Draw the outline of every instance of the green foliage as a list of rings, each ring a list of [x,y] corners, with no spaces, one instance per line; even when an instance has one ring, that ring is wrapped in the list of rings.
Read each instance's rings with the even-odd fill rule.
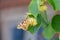
[[[50,23],[48,26],[44,28],[43,32],[43,36],[46,38],[48,39],[46,40],[51,40],[51,39],[54,35],[55,32],[52,28]]]
[[[60,0],[49,0],[47,1],[51,4],[55,11],[56,10],[60,10]]]
[[[46,16],[46,11],[42,12],[40,12],[42,19],[41,20],[46,23],[48,23],[47,14]]]
[[[44,27],[48,26],[47,15],[46,17],[46,12],[40,12],[41,16],[41,24],[40,25]]]
[[[58,32],[60,32],[60,15],[55,15],[52,19],[52,20],[51,24],[53,29]]]
[[[39,10],[38,6],[39,8],[39,4],[40,0],[32,0],[30,3],[29,7],[28,7],[30,14],[31,12],[33,16],[34,15],[36,17],[37,17]]]
[[[38,9],[40,5],[40,3],[42,0],[32,0],[29,6],[29,12],[32,13],[33,16],[38,18],[37,20],[38,24],[40,24],[39,21],[41,21],[41,25],[46,26],[48,24],[48,21],[47,21],[47,15],[46,15],[46,12],[40,12],[39,9]],[[52,6],[54,10],[60,10],[60,5],[59,4],[60,4],[60,0],[48,0],[48,1]],[[58,28],[60,25],[58,24],[58,22],[60,23],[59,21],[58,22],[56,21],[56,23],[54,23],[54,20],[56,20],[56,19],[52,19],[52,28],[56,30],[59,30],[58,33],[60,30],[59,30],[60,28]],[[34,28],[39,25],[35,25],[35,27],[31,27],[31,26],[29,26],[29,30],[33,31],[32,30],[37,30]],[[39,20],[39,17],[36,16],[38,15],[39,12],[41,14],[40,20]],[[57,27],[56,29],[55,26]],[[53,26],[54,24],[55,26]],[[44,0],[45,1],[45,0]],[[31,27],[31,28],[30,27]],[[39,28],[39,27],[38,27]],[[32,30],[31,29],[32,29]]]
[[[49,3],[50,5],[51,3],[51,7],[52,6],[54,10],[60,10],[60,0],[47,0],[47,1],[43,0],[32,0],[29,6],[29,12],[32,13],[33,16],[36,17],[37,21],[38,24],[34,26],[29,25],[28,30],[28,32],[29,30],[32,34],[37,32],[41,25],[42,26],[44,27],[43,34],[43,36],[49,40],[52,38],[55,32],[56,30],[56,32],[60,32],[60,26],[59,28],[60,24],[60,15],[57,15],[53,17],[52,21],[51,23],[50,21],[48,26],[48,21],[46,13],[46,10],[41,12],[40,10],[39,12],[40,2],[42,6],[43,5],[45,5],[41,3],[46,2],[48,1]],[[42,8],[43,10],[43,7]],[[40,14],[39,15],[39,13],[40,13]]]
[[[31,15],[27,15],[32,18],[33,17],[34,19],[35,17],[37,21],[37,25],[33,26],[29,25],[28,28],[28,30],[26,30],[33,34],[37,32],[39,30],[40,26],[43,26],[44,27],[43,32],[43,36],[49,40],[52,38],[55,32],[60,32],[60,15],[55,15],[52,19],[52,21],[48,23],[47,15],[46,14],[46,10],[44,10],[40,11],[39,8],[42,9],[45,9],[47,7],[44,7],[45,4],[43,3],[48,1],[50,5],[51,3],[51,7],[52,6],[54,10],[60,10],[60,0],[31,0],[31,1],[28,8],[29,9],[29,13],[31,13]],[[40,8],[42,5],[44,6],[41,8]],[[41,5],[40,6],[40,4],[41,4]],[[49,24],[49,25],[48,26],[48,24]]]

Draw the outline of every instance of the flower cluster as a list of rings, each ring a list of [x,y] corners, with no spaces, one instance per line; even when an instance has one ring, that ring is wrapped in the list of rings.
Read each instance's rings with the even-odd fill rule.
[[[29,25],[35,26],[37,23],[36,19],[34,18],[26,18],[24,21],[17,26],[17,29],[20,29],[27,30]]]
[[[45,4],[46,0],[41,0],[40,4],[39,11],[46,11],[47,10],[47,6]]]
[[[41,5],[43,6],[40,6],[39,10],[42,11],[46,11],[47,10],[47,6],[45,5]]]

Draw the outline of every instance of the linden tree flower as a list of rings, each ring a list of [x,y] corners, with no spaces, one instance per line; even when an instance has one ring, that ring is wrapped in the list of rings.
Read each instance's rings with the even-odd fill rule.
[[[29,23],[28,19],[26,19],[16,27],[18,28],[16,29],[20,29],[27,30],[28,29]]]
[[[43,6],[40,6],[39,10],[42,11],[46,11],[47,10],[47,6],[45,5],[41,5]]]
[[[34,18],[29,18],[29,21],[30,25],[35,26],[37,23],[36,19]]]
[[[17,26],[17,29],[21,29],[26,30],[28,29],[29,25],[35,26],[37,23],[36,19],[34,18],[26,18],[24,21]]]

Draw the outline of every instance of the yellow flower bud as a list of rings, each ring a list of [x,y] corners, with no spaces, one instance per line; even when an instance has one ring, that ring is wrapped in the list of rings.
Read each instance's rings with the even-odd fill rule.
[[[34,18],[29,18],[29,24],[33,26],[35,26],[37,23],[36,19]]]
[[[41,6],[40,6],[39,10],[42,11],[46,11],[47,10],[47,6],[43,5]]]

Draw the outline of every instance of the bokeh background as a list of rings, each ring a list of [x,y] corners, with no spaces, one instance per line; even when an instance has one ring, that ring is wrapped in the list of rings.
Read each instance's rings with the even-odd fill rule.
[[[47,40],[43,37],[42,36],[42,32],[43,28],[41,27],[37,33],[33,35],[28,32],[25,31],[21,29],[22,30],[18,30],[17,27],[17,25],[24,20],[28,12],[28,6],[31,0],[0,0],[0,40]],[[51,17],[52,19],[53,15],[55,15],[55,14],[51,6],[47,4],[48,8],[49,7],[47,11],[47,16],[49,21],[51,21]],[[55,36],[51,39],[54,40],[56,39],[53,39],[54,38],[58,36],[58,34],[55,35],[57,36]],[[48,15],[48,13],[49,13],[49,14]]]

